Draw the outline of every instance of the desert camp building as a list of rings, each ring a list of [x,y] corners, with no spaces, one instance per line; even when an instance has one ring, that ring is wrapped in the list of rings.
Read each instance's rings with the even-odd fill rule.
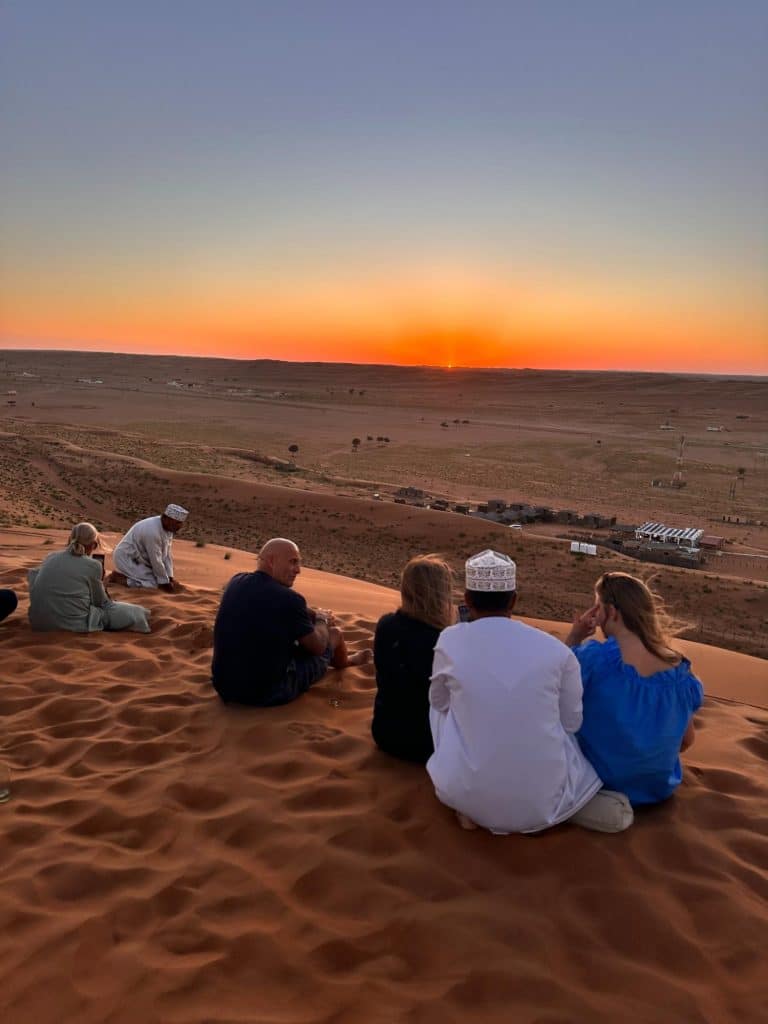
[[[700,538],[699,545],[702,549],[709,550],[720,550],[724,548],[725,542],[725,538],[719,535],[705,534]]]
[[[691,550],[698,549],[700,540],[704,533],[702,529],[690,527],[686,528],[669,527],[660,522],[648,521],[635,529],[635,536],[637,540],[647,544],[674,546]]]
[[[427,496],[426,492],[419,488],[408,485],[400,488],[394,492],[395,496],[407,500],[424,500]]]

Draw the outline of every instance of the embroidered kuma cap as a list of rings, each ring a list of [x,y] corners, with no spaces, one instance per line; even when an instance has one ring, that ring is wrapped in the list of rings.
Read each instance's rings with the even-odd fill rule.
[[[188,516],[188,510],[179,505],[171,503],[165,508],[164,515],[179,522],[184,522]]]
[[[508,555],[494,551],[489,548],[467,559],[465,566],[466,590],[471,591],[486,591],[511,592],[516,590],[516,564]]]

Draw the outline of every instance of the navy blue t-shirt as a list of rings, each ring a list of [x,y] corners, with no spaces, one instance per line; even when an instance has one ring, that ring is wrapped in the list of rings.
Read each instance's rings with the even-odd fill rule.
[[[212,671],[212,683],[223,700],[247,704],[269,697],[271,691],[284,681],[289,663],[297,653],[296,642],[311,633],[315,628],[304,597],[263,572],[236,574],[225,589],[214,625]]]

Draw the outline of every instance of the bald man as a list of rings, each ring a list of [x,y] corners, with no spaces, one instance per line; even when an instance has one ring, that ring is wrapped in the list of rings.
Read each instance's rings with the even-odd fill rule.
[[[301,568],[301,556],[296,544],[284,538],[273,538],[259,552],[257,572],[235,574],[224,592],[214,627],[212,673],[213,686],[223,701],[258,706],[273,706],[287,703],[297,698],[323,677],[330,666],[337,668],[365,663],[371,659],[369,649],[349,656],[342,634],[331,613],[314,611],[308,608],[305,598],[292,589]]]

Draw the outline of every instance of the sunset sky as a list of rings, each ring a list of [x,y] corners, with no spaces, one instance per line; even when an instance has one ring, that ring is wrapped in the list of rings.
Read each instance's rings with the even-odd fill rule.
[[[768,373],[768,6],[761,0],[370,0],[3,0],[0,14],[0,345],[340,361]]]

